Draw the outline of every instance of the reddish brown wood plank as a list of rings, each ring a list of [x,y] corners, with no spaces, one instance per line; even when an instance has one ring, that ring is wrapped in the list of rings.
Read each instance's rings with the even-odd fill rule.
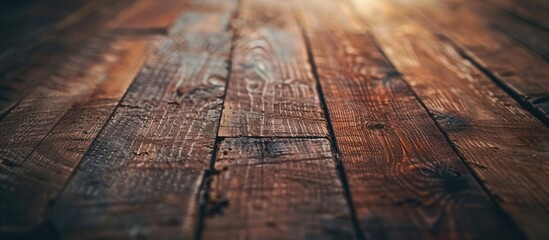
[[[225,136],[327,136],[326,126],[314,80],[311,74],[311,69],[307,59],[306,49],[294,18],[288,1],[270,0],[262,1],[243,1],[240,8],[239,18],[235,25],[237,36],[232,64],[231,78],[227,93],[219,135]]]
[[[228,138],[220,143],[215,165],[216,174],[212,178],[208,208],[203,235],[205,239],[355,239],[353,226],[350,217],[350,209],[347,204],[342,186],[339,179],[329,141],[325,139],[286,139],[282,138],[272,139]]]
[[[304,28],[310,42],[313,57],[345,171],[359,226],[366,239],[480,239],[487,238],[512,239],[512,230],[508,229],[509,225],[457,155],[409,87],[371,40],[367,36],[357,19],[351,16],[349,6],[321,0],[302,0]]]
[[[137,0],[135,3],[124,11],[120,13],[118,17],[114,19],[109,23],[109,27],[117,31],[128,32],[140,32],[165,34],[186,5],[189,0]]]
[[[381,2],[363,4],[359,1],[354,1],[374,34],[384,50],[395,65],[403,74],[467,163],[489,191],[493,197],[510,215],[526,234],[533,239],[544,239],[549,233],[546,226],[549,221],[549,189],[544,186],[549,186],[549,129],[515,103],[509,96],[494,84],[470,62],[464,59],[451,43],[436,36],[421,24],[406,16],[405,6]]]
[[[534,109],[545,123],[549,124],[549,79],[549,63],[535,55],[492,27],[490,22],[475,14],[474,9],[466,7],[466,4],[461,5],[455,5],[451,8],[438,1],[425,0],[416,2],[416,7],[421,9],[426,18],[410,10],[409,13],[424,24],[434,23],[440,27],[433,30],[446,34],[461,47],[462,47],[469,56],[483,68],[497,78],[499,82],[508,87],[512,92],[520,97],[520,101]]]
[[[74,176],[56,202],[52,220],[61,237],[69,239],[104,238],[141,238],[168,239],[193,237],[196,215],[195,198],[205,170],[209,168],[214,140],[220,115],[225,83],[228,72],[226,66],[230,51],[231,33],[228,27],[230,17],[236,2],[219,0],[202,3],[195,1],[189,5],[177,21],[170,35],[162,41],[156,53],[148,60],[110,120],[88,151]]]
[[[0,197],[4,201],[0,208],[0,231],[4,234],[25,234],[41,224],[48,206],[65,184],[72,172],[95,137],[107,120],[142,64],[148,52],[147,41],[143,40],[100,40],[93,45],[85,46],[81,54],[76,55],[64,64],[63,68],[38,87],[0,123],[0,182],[1,180]]]

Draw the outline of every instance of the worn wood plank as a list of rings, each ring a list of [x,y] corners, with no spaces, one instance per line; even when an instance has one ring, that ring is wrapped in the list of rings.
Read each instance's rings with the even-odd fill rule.
[[[95,39],[98,33],[104,26],[105,22],[113,16],[120,9],[128,5],[128,0],[118,1],[114,4],[110,1],[103,0],[91,2],[44,30],[39,34],[30,34],[34,37],[27,37],[1,47],[0,60],[0,120],[39,83],[61,67],[68,57],[82,50],[82,46],[86,45],[90,39]],[[37,9],[34,11],[47,11]],[[15,24],[9,20],[8,23]]]
[[[502,218],[498,210],[457,155],[411,90],[366,34],[356,18],[351,16],[349,6],[329,1],[315,0],[303,0],[302,15],[305,31],[310,42],[312,54],[342,160],[359,225],[366,239],[479,239],[488,238],[507,239],[512,238],[512,227]]]
[[[482,182],[495,201],[501,205],[528,236],[533,239],[545,239],[549,234],[546,226],[549,221],[549,189],[543,186],[549,185],[549,129],[524,110],[471,63],[462,57],[452,44],[430,32],[421,24],[408,17],[404,5],[393,5],[388,2],[371,2],[367,5],[358,1],[354,1],[380,44],[384,51],[416,92],[466,162]]]
[[[91,63],[87,60],[81,59],[65,63],[67,68],[58,75],[59,79],[48,87],[41,86],[28,97],[0,123],[0,175],[2,183],[0,194],[3,203],[0,208],[0,231],[4,234],[27,234],[35,228],[40,228],[49,204],[61,190],[91,143],[107,120],[144,61],[148,51],[148,40],[116,40],[108,43],[111,47],[95,49],[85,47],[85,51],[99,51],[97,63]],[[79,77],[72,72],[68,68],[90,70]],[[79,60],[83,63],[76,64]]]
[[[336,170],[335,162],[328,139],[313,139],[279,138],[273,139],[227,138],[219,144],[215,165],[216,174],[212,176],[209,198],[210,202],[205,222],[204,239],[355,239],[350,211],[345,198],[343,189]]]
[[[238,20],[235,24],[237,36],[232,64],[231,83],[228,87],[220,129],[219,136],[327,136],[326,125],[320,104],[316,87],[307,58],[306,48],[301,37],[300,33],[287,1],[264,0],[266,1],[244,1],[241,5]]]
[[[214,141],[221,110],[226,77],[228,73],[226,66],[229,57],[231,36],[228,26],[235,1],[221,1],[192,2],[177,21],[170,35],[162,41],[157,51],[148,61],[139,74],[108,123],[87,152],[75,174],[55,204],[51,220],[63,238],[71,239],[120,238],[137,238],[174,239],[192,237],[196,211],[195,198],[205,170],[209,168]]]
[[[164,0],[160,1],[156,0],[138,0],[131,6],[120,13],[118,17],[114,18],[107,26],[118,32],[143,33],[149,33],[166,34],[178,15],[179,15],[189,0]]]
[[[425,0],[421,5],[419,0],[416,5],[426,17],[424,18],[417,14],[410,13],[425,24],[433,23],[441,28],[433,29],[442,34],[446,34],[454,41],[477,63],[485,70],[491,73],[501,83],[506,86],[519,97],[519,101],[531,107],[545,123],[549,124],[549,73],[549,63],[535,55],[515,42],[491,27],[489,22],[475,14],[473,6],[467,8],[467,4],[459,5],[450,8],[438,1]]]

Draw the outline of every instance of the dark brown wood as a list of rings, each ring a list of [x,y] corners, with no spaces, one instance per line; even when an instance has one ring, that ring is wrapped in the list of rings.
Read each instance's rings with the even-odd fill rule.
[[[473,9],[466,7],[466,4],[460,5],[455,5],[451,8],[438,1],[425,0],[423,4],[416,4],[426,18],[418,19],[424,24],[429,24],[429,20],[441,28],[433,29],[442,34],[446,34],[462,48],[465,52],[469,56],[484,69],[496,77],[499,82],[506,86],[515,94],[519,96],[521,101],[538,111],[541,119],[549,125],[549,63],[535,55],[492,27],[489,22],[475,14]]]
[[[209,194],[209,202],[203,235],[205,239],[355,239],[350,213],[336,169],[334,157],[330,149],[330,142],[326,139],[287,139],[283,138],[271,139],[229,138],[220,142]]]
[[[307,61],[307,52],[294,17],[291,13],[291,8],[287,0],[266,0],[262,1],[243,1],[240,8],[239,17],[235,24],[237,37],[232,65],[231,78],[226,97],[219,135],[224,136],[323,136],[327,135],[326,124],[320,104],[315,82],[312,76],[310,66]]]
[[[406,16],[408,12],[405,5],[394,5],[387,2],[377,2],[366,7],[358,1],[354,1],[360,11],[385,52],[412,87],[469,166],[482,182],[495,201],[501,205],[528,236],[533,239],[544,239],[549,233],[546,226],[549,221],[549,192],[546,187],[549,183],[549,161],[549,129],[524,110],[471,63],[463,58],[453,45],[431,32],[421,24]],[[470,20],[463,19],[464,24]]]
[[[549,45],[546,43],[549,42],[549,32],[533,25],[514,15],[499,10],[491,5],[476,1],[467,1],[466,4],[461,4],[456,0],[449,1],[451,7],[457,8],[462,7],[467,7],[466,9],[474,13],[481,18],[488,22],[491,27],[511,37],[513,40],[518,42],[540,56],[547,61],[549,61]]]
[[[72,24],[85,17],[101,9],[106,1],[101,0],[95,1],[76,0],[70,1],[61,0],[33,1],[28,0],[26,1],[4,1],[0,2],[0,34],[2,37],[0,40],[0,52],[3,52],[11,47],[20,43],[31,40],[39,35],[50,32],[53,30],[62,28]]]
[[[88,3],[59,21],[30,36],[19,36],[17,41],[12,41],[0,46],[0,120],[23,98],[38,84],[60,68],[74,54],[81,51],[82,46],[89,44],[90,39],[96,39],[97,33],[103,28],[105,23],[119,10],[129,4],[127,0],[117,1],[98,0]],[[54,11],[39,4],[33,12]],[[17,25],[8,18],[6,22]],[[60,5],[59,1],[55,4],[48,2],[54,5]]]
[[[1,183],[0,196],[4,203],[0,208],[0,231],[25,234],[41,224],[48,206],[63,187],[85,152],[101,128],[105,123],[139,69],[148,53],[147,40],[115,40],[101,39],[84,46],[81,52],[71,57],[62,68],[32,91],[0,124],[0,179]]]
[[[501,9],[511,14],[513,14],[523,18],[538,26],[547,30],[549,30],[549,17],[546,15],[549,10],[549,4],[544,0],[483,0],[489,3],[496,7]]]
[[[0,2],[0,239],[545,239],[549,234],[549,130],[548,45],[548,0],[162,0],[24,0]]]
[[[228,24],[236,2],[219,0],[202,3],[193,0],[177,21],[170,34],[160,45],[141,71],[109,121],[87,152],[74,176],[56,202],[51,219],[60,236],[67,239],[124,238],[138,238],[142,237],[158,239],[191,238],[194,233],[197,192],[205,171],[209,166],[220,114],[227,73],[226,63],[229,57],[231,36]]]
[[[136,0],[134,4],[121,13],[109,23],[109,27],[118,32],[139,33],[149,33],[166,34],[168,30],[189,0]]]
[[[505,220],[467,168],[460,160],[427,112],[416,98],[411,90],[367,35],[358,20],[350,15],[352,11],[348,5],[320,0],[303,0],[301,10],[306,33],[311,45],[311,51],[316,67],[348,182],[359,225],[366,239],[481,239],[486,238],[511,239],[512,235]]]

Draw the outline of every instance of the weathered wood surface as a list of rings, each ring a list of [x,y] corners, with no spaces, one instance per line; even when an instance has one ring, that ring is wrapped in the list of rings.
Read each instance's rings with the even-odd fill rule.
[[[42,223],[47,207],[63,187],[83,155],[99,131],[106,122],[115,106],[138,71],[149,52],[147,40],[121,40],[99,39],[83,47],[81,52],[74,55],[65,62],[64,67],[57,71],[31,92],[0,124],[0,198],[4,200],[0,208],[0,231],[15,234],[25,234]]]
[[[545,187],[549,184],[549,129],[523,109],[468,61],[464,59],[452,44],[430,32],[421,24],[406,16],[406,7],[401,5],[393,5],[387,2],[365,5],[358,1],[354,1],[381,46],[390,59],[407,80],[466,162],[491,194],[494,201],[501,205],[528,236],[533,239],[543,239],[549,235],[547,224],[549,220],[549,189]]]
[[[457,156],[443,135],[407,85],[366,34],[360,23],[352,17],[348,6],[319,0],[302,1],[303,15],[307,36],[311,43],[311,50],[325,98],[335,137],[346,173],[360,228],[367,239],[419,239],[438,238],[442,239],[483,238],[493,237],[503,239],[511,237],[507,224],[489,198]]]
[[[22,36],[14,41],[0,45],[0,120],[4,117],[8,112],[40,82],[62,67],[67,58],[80,51],[82,47],[97,36],[97,32],[104,28],[104,23],[114,15],[122,8],[128,4],[127,0],[114,2],[103,0],[88,3],[56,23],[30,36]],[[11,18],[7,17],[6,22],[13,24]],[[47,8],[41,11],[53,11]],[[38,7],[35,11],[40,12]]]
[[[317,139],[281,138],[273,139],[227,138],[220,143],[215,162],[215,173],[212,177],[209,195],[209,204],[204,228],[203,239],[355,239],[351,216],[336,169],[334,156],[331,151],[330,142],[326,139]]]
[[[232,64],[230,83],[228,87],[220,129],[220,136],[321,136],[327,136],[326,124],[322,111],[314,79],[311,73],[311,68],[307,60],[307,51],[294,17],[291,12],[290,2],[286,0],[281,1],[276,0],[252,1],[244,0],[240,6],[238,20],[234,22],[237,36]]]
[[[194,233],[197,191],[205,171],[209,166],[220,113],[226,78],[228,74],[226,63],[229,57],[231,33],[228,27],[230,17],[235,5],[234,1],[212,1],[205,3],[193,1],[175,23],[171,35],[162,41],[155,54],[151,56],[131,86],[110,120],[90,147],[74,176],[56,202],[52,217],[53,224],[62,238],[70,239],[115,238],[134,238],[145,237],[159,239],[190,238]]]
[[[545,123],[549,125],[549,63],[540,57],[535,55],[492,27],[490,23],[474,13],[475,6],[467,7],[471,4],[454,4],[451,8],[439,1],[431,0],[413,2],[415,7],[420,9],[425,18],[412,13],[413,16],[420,17],[419,21],[427,25],[431,22],[439,26],[435,31],[446,34],[454,41],[477,63],[485,70],[495,76],[500,83],[506,86],[519,97],[520,101],[530,106]]]
[[[396,239],[545,239],[549,234],[549,130],[530,113],[547,122],[548,102],[547,65],[549,31],[546,13],[549,5],[546,0],[419,0],[409,1],[387,0],[145,0],[99,1],[27,0],[0,4],[0,199],[0,239]]]
[[[190,0],[137,0],[133,5],[126,9],[110,22],[109,22],[108,27],[118,32],[126,33],[149,34],[147,33],[160,34],[166,34],[169,28],[188,2]]]

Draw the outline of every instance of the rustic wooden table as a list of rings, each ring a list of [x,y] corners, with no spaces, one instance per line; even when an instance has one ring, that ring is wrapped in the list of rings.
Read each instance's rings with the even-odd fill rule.
[[[549,232],[549,2],[542,0],[121,0],[27,0],[0,2],[0,219],[0,239],[499,239],[548,239]]]

